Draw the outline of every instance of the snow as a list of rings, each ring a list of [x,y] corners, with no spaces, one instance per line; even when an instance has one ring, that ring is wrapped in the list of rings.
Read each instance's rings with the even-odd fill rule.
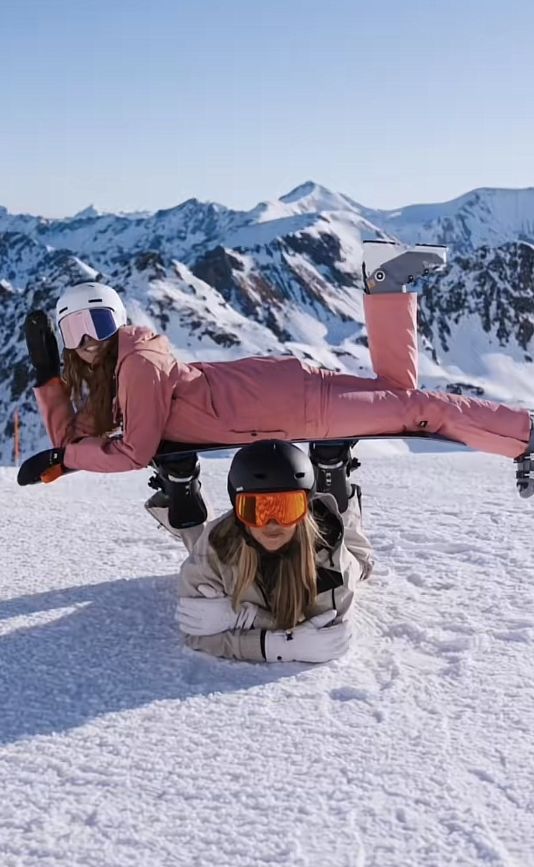
[[[287,194],[282,196],[279,201],[291,206],[296,211],[340,211],[356,209],[359,207],[350,199],[342,194],[333,192],[323,186],[312,181],[308,181],[295,188]]]
[[[531,543],[534,504],[516,496],[511,461],[463,451],[409,453],[403,444],[366,444],[361,448],[365,519],[376,550],[376,575],[360,589],[352,613],[353,643],[345,658],[322,666],[249,664],[218,660],[184,649],[173,619],[176,572],[184,555],[182,547],[154,523],[142,508],[149,471],[116,475],[76,474],[47,487],[19,489],[12,468],[0,469],[1,584],[0,845],[2,867],[140,867],[146,865],[341,867],[448,867],[453,864],[522,867],[534,863],[534,802],[532,782],[534,702],[534,556]],[[217,512],[226,506],[227,457],[203,459],[204,484]]]
[[[435,388],[435,381],[442,381],[468,380],[470,383],[484,387],[484,396],[497,401],[530,407],[534,407],[534,382],[530,363],[525,363],[525,350],[519,346],[513,334],[508,339],[505,352],[500,346],[497,339],[484,331],[480,317],[466,311],[458,322],[450,323],[450,333],[447,337],[447,354],[438,348],[438,356],[445,364],[436,365],[421,351],[420,356],[419,372],[429,388]],[[449,359],[454,359],[454,363],[449,363]]]

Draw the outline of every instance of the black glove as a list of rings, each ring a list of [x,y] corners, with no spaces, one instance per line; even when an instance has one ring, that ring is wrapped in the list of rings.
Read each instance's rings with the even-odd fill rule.
[[[25,320],[24,329],[28,352],[36,374],[36,386],[40,387],[53,378],[59,376],[60,368],[60,360],[58,346],[51,321],[45,312],[40,310],[30,311]]]
[[[64,448],[54,448],[40,452],[24,461],[18,472],[17,481],[20,486],[24,486],[41,482],[49,483],[70,470],[63,466]]]

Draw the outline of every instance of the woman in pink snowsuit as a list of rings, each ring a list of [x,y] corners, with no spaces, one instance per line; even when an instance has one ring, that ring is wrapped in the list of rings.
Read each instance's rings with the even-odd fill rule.
[[[231,445],[263,439],[314,440],[412,432],[435,433],[481,451],[518,459],[529,449],[532,425],[529,412],[484,400],[417,390],[417,361],[416,294],[401,291],[363,296],[370,352],[376,378],[363,378],[312,367],[293,357],[257,357],[214,363],[177,361],[166,338],[145,327],[128,326],[122,300],[112,288],[98,283],[85,283],[68,288],[58,302],[57,319],[65,345],[64,356],[77,364],[78,376],[84,380],[86,393],[75,410],[72,401],[72,379],[59,377],[59,356],[55,357],[46,325],[31,326],[31,313],[25,325],[30,355],[38,373],[37,404],[54,448],[43,466],[36,464],[37,477],[21,484],[37,481],[51,466],[108,473],[144,468],[149,465],[162,440],[201,444],[218,443]],[[110,406],[105,429],[99,429],[91,406],[97,397],[94,382],[103,351],[113,358],[110,377],[114,377],[115,389],[108,388]]]

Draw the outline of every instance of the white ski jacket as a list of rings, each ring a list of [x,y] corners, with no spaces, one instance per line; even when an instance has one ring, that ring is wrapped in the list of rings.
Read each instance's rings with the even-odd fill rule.
[[[334,528],[334,540],[331,548],[322,548],[317,552],[318,594],[311,616],[333,609],[337,610],[339,621],[346,614],[352,602],[355,585],[370,575],[373,565],[371,544],[362,530],[361,511],[358,495],[353,496],[345,513],[341,517],[334,497],[329,494],[316,494],[312,502],[313,511],[330,517],[329,524]],[[179,596],[186,597],[202,596],[198,589],[200,585],[208,584],[220,595],[232,596],[234,584],[234,568],[220,561],[209,541],[210,531],[227,513],[215,520],[191,529],[173,532],[179,533],[190,554],[182,565],[179,575]],[[216,656],[243,660],[264,661],[261,637],[262,630],[276,628],[261,586],[255,582],[246,591],[241,601],[254,603],[259,609],[252,629],[225,631],[207,636],[185,635],[185,642],[192,649],[201,650]]]

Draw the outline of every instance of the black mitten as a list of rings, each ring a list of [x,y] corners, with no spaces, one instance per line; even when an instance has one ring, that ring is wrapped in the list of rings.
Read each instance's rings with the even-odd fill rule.
[[[59,376],[60,368],[60,360],[58,346],[51,321],[45,312],[40,310],[34,310],[27,315],[24,325],[24,330],[29,356],[36,373],[36,386],[40,387],[53,378]]]
[[[17,481],[20,486],[24,486],[41,482],[49,483],[69,471],[63,466],[64,448],[53,448],[40,452],[24,461],[18,472]]]

